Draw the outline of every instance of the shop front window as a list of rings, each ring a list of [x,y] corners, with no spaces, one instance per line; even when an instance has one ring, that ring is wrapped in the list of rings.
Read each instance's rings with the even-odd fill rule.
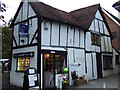
[[[55,73],[62,73],[63,68],[67,67],[66,66],[65,56],[63,55],[55,55]]]
[[[44,69],[46,71],[49,69],[50,70],[53,71],[54,68],[55,67],[55,73],[62,73],[63,68],[65,68],[66,67],[66,59],[65,59],[65,55],[55,55],[55,57],[54,56],[53,54],[46,54],[44,55]],[[56,58],[54,59],[54,58]]]
[[[44,54],[44,86],[45,88],[50,87],[54,87],[55,85],[55,76],[58,74],[62,74],[63,72],[62,73],[64,67],[65,69],[66,66],[66,60],[65,55],[61,55],[51,54]]]
[[[18,58],[17,63],[17,71],[24,71],[29,67],[30,63],[30,58],[28,57],[21,57],[23,58]]]

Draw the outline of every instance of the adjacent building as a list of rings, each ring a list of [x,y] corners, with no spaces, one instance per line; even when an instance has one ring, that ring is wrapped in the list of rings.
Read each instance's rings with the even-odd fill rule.
[[[62,74],[62,70],[64,67],[68,67],[69,71],[67,75],[68,75],[69,79],[69,85],[72,85],[73,81],[72,82],[71,72],[74,71],[78,71],[78,75],[80,76],[85,75],[85,78],[89,80],[102,78],[108,76],[115,74],[119,73],[118,72],[119,65],[116,65],[116,60],[115,55],[119,54],[113,49],[111,40],[113,38],[108,24],[104,16],[104,14],[99,4],[94,5],[84,8],[73,11],[69,13],[67,12],[62,11],[50,6],[38,1],[36,2],[27,2],[27,0],[26,0],[22,2],[21,3],[16,13],[13,21],[11,25],[13,29],[13,35],[12,58],[12,65],[10,75],[10,82],[12,85],[23,86],[23,84],[24,72],[27,68],[32,67],[36,68],[38,73],[40,82],[40,87],[45,89],[46,85],[46,80],[52,81],[50,82],[48,86],[54,87],[58,87],[58,77]],[[51,73],[47,73],[48,70]]]

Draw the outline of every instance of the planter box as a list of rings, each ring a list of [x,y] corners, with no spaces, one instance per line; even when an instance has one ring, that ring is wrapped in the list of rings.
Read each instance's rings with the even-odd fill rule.
[[[78,85],[83,85],[87,84],[87,80],[83,79],[77,80],[78,79],[74,80],[74,85],[80,86]]]

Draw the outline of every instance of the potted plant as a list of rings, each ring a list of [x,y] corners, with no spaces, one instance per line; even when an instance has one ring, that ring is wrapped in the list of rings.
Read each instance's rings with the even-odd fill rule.
[[[78,78],[77,71],[73,71],[72,73],[71,71],[71,75],[73,80]]]
[[[62,84],[62,88],[68,88],[68,80],[64,78],[63,79]]]

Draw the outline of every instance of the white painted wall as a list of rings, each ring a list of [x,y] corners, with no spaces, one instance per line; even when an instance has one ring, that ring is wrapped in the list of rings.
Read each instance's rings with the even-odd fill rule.
[[[113,50],[112,51],[113,47],[112,49],[112,43],[110,37],[108,37],[109,47],[109,51],[112,52]]]
[[[95,30],[93,31],[99,32],[98,21],[99,20],[95,19]]]
[[[79,39],[80,41],[79,36],[80,32],[79,34],[79,28],[75,28],[75,34],[74,38],[75,36],[74,41],[74,47],[79,47]]]
[[[86,41],[85,39],[86,43],[85,41],[86,45],[86,49],[87,51],[91,51],[92,50],[91,47],[91,42],[92,44],[91,39],[91,33],[90,32],[86,32]]]
[[[68,57],[67,55],[69,69],[69,77],[70,85],[74,84],[73,83],[71,75],[72,70],[73,71],[78,71],[78,76],[86,75],[85,72],[85,51],[81,49],[78,49],[68,48]],[[75,67],[70,65],[73,64],[80,64],[80,67]]]
[[[32,8],[30,4],[29,5],[29,13],[28,17],[36,16],[36,14]]]
[[[17,63],[17,58],[12,58],[12,65],[10,73],[10,83],[11,85],[15,85],[21,87],[23,86],[24,72],[16,72],[17,66],[16,67]],[[34,57],[30,57],[30,67],[38,68],[37,67],[37,46],[33,46],[35,47],[30,47],[18,49],[13,50],[13,54],[19,53],[30,52],[34,52]]]
[[[23,20],[27,19],[27,14],[28,16],[28,18],[34,16],[36,16],[36,14],[29,3],[29,6],[27,1],[25,2],[24,2],[22,7],[19,12],[15,21],[15,23],[19,22]],[[29,8],[28,9],[28,7],[29,7]],[[22,17],[22,18],[21,19],[21,17]]]
[[[60,46],[67,46],[67,25],[61,24],[60,31]]]
[[[96,53],[91,53],[93,57],[93,68],[94,72],[93,70],[94,74],[93,79],[97,79],[97,64],[96,59],[97,61]]]
[[[95,79],[97,79],[97,68],[96,57],[96,53],[86,53],[86,58],[87,70],[86,79],[90,80]]]
[[[87,51],[91,51],[100,52],[100,46],[92,45],[91,34],[91,32],[86,32],[86,49]]]
[[[95,26],[95,20],[93,20],[89,28],[89,30],[95,31],[94,30],[94,26],[95,28],[94,24]]]
[[[105,45],[104,36],[101,36],[101,50],[104,51],[105,51]]]
[[[21,7],[19,12],[15,21],[15,23],[20,22],[27,19],[28,18],[33,16],[37,16],[36,15],[31,6],[29,5],[28,7],[28,2],[27,1],[23,3],[22,7]],[[34,19],[30,20],[29,21],[30,26],[29,24],[30,28],[30,33],[29,44],[31,40],[34,34],[34,33],[36,30],[38,26],[36,25],[38,25],[37,22],[37,18],[32,18]],[[19,36],[18,35],[19,25],[18,24],[14,26],[14,35],[17,43],[18,45]],[[28,38],[26,37],[20,37],[20,44],[20,45],[24,45],[28,44]],[[38,40],[34,40],[33,43],[36,43],[37,41]],[[14,48],[15,44],[13,41],[13,46]],[[29,23],[25,22],[26,25],[29,25],[27,24]],[[24,43],[22,42],[21,41],[22,40],[24,40]]]
[[[59,36],[59,24],[55,22],[52,22],[52,31],[51,36],[52,34],[51,39],[51,45],[53,45],[58,46]]]
[[[75,57],[75,63],[77,63],[81,64],[80,67],[79,71],[78,69],[79,76],[85,75],[85,50],[79,49],[74,49]]]
[[[21,16],[22,18],[21,12],[22,14],[22,8],[20,8],[20,10],[15,21],[15,23],[20,22],[21,22]]]
[[[30,35],[29,42],[30,43],[33,37],[33,36],[38,28],[38,18],[34,18],[30,20],[29,21],[30,26],[29,24],[30,27],[29,32]],[[35,39],[34,38],[33,43],[37,43],[37,40]],[[37,38],[37,35],[36,36]]]
[[[102,33],[104,33],[103,29],[104,31],[103,22],[102,21],[98,21],[99,23],[100,33],[104,34]]]
[[[37,22],[38,22],[37,18],[32,18],[34,19],[29,20],[29,23],[32,23],[28,26],[30,26],[29,33],[30,34],[29,43],[30,43],[33,37],[33,34],[34,36],[36,29],[37,31],[38,26]],[[19,38],[18,34],[19,28],[19,24],[18,24],[14,26],[14,36],[16,40],[17,44],[18,44],[19,44]],[[20,37],[20,46],[21,45],[25,45],[28,44],[28,37]],[[38,40],[34,39],[33,43],[37,43],[37,41]],[[24,43],[22,42],[21,41],[22,40],[24,40]],[[15,44],[13,44],[13,47],[15,47]],[[27,22],[26,25],[28,25]],[[37,37],[37,36],[36,35],[36,37]],[[14,41],[13,40],[13,42],[14,42]],[[18,45],[18,46],[19,46],[19,45]]]
[[[69,27],[68,32],[68,46],[73,46],[73,42],[74,32],[74,27],[70,28],[72,27]]]
[[[19,41],[18,33],[19,25],[15,25],[14,28],[14,34],[13,32],[17,45]],[[13,44],[13,47],[15,47],[15,44]],[[13,42],[14,42],[14,41],[13,40]]]
[[[85,34],[83,30],[81,28],[80,30],[80,47],[85,48],[85,44],[84,46],[85,42],[85,37],[84,39],[85,35]]]
[[[89,30],[93,31],[97,33],[101,33],[106,35],[110,35],[107,28],[106,27],[105,22],[104,24],[103,19],[99,11],[100,10],[98,10],[95,16],[95,18],[92,22],[90,26]],[[108,52],[112,52],[112,46],[111,42],[110,37],[109,37],[102,35],[101,38],[101,50],[104,51]],[[87,32],[86,35],[86,50],[91,51],[101,52],[100,51],[100,47],[95,45],[91,45],[91,36],[90,32]]]
[[[103,21],[103,19],[98,9],[95,16],[95,18],[102,20],[100,21]]]
[[[86,78],[89,80],[92,80],[92,66],[91,53],[86,53],[86,58],[87,70]]]
[[[42,45],[46,45],[50,46],[50,21],[46,20],[47,21],[44,20],[41,25],[42,30],[41,31],[41,43]],[[44,24],[45,22],[48,23],[48,30],[44,30]]]
[[[40,80],[41,80],[41,88],[43,88],[43,73],[45,73],[43,72],[43,67],[44,65],[43,65],[43,54],[41,54],[41,79]],[[43,73],[42,73],[43,72]]]
[[[61,24],[60,22],[60,24],[56,22],[52,22],[52,27],[51,25],[51,21],[48,20],[43,20],[42,24],[41,28],[42,27],[41,31],[42,45],[46,46],[50,46],[50,37],[51,39],[51,45],[54,46],[65,46],[74,47],[78,47],[85,48],[84,45],[84,31],[76,27],[75,28],[71,26],[65,25],[67,24]],[[48,30],[45,30],[44,27],[44,22],[46,21],[48,24]],[[59,41],[60,39],[60,43]]]
[[[28,19],[27,18],[28,13],[27,15],[28,11],[27,13],[28,10],[28,2],[24,2],[23,5],[22,9],[23,8],[22,16],[22,20]]]
[[[104,30],[104,34],[109,35],[110,35],[106,26],[104,22],[103,24]]]

